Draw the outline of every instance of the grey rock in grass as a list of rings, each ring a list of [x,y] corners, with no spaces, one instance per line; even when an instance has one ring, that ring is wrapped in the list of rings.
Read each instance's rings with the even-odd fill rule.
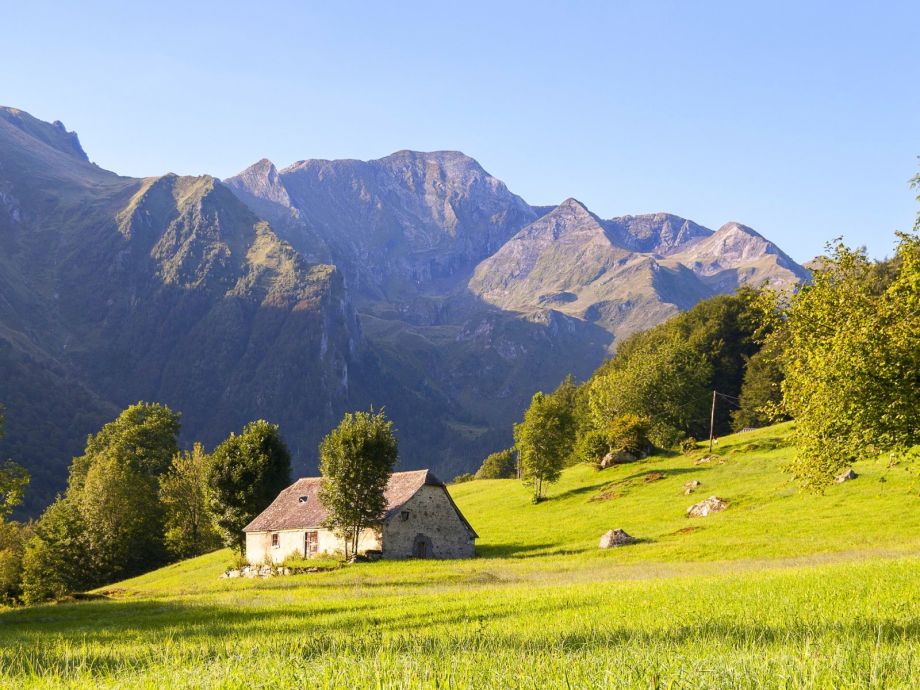
[[[858,477],[858,474],[851,469],[850,469],[834,478],[836,483],[841,483],[852,480]]]
[[[612,529],[605,533],[600,539],[599,548],[604,549],[636,543],[638,540],[621,529]]]
[[[692,480],[684,484],[684,495],[689,495],[693,493],[695,489],[703,483],[699,480]]]
[[[627,450],[619,450],[605,455],[600,464],[601,469],[605,469],[613,465],[634,462],[641,457]]]
[[[714,512],[719,512],[727,508],[727,502],[716,496],[712,496],[704,500],[687,508],[687,517],[704,517]]]

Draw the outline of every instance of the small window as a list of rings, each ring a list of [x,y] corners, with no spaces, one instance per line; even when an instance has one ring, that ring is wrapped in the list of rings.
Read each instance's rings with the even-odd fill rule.
[[[279,546],[279,535],[276,533],[271,534],[272,548],[278,548]]]
[[[405,510],[401,512],[400,516],[403,521],[407,521],[409,519],[410,515],[410,511],[406,510]]]
[[[309,496],[305,495],[298,497],[298,503],[303,504],[308,502],[308,500]]]

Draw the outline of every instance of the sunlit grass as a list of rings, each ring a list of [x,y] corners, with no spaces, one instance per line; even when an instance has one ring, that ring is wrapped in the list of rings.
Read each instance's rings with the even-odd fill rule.
[[[219,579],[229,552],[212,553],[105,589],[105,599],[6,611],[0,614],[0,687],[79,687],[645,687],[704,688],[749,687],[916,687],[920,678],[920,510],[916,470],[869,459],[856,467],[860,479],[831,487],[823,496],[801,495],[781,469],[791,450],[784,445],[787,426],[726,438],[719,444],[724,463],[693,464],[700,455],[664,457],[600,472],[587,467],[569,469],[543,505],[531,506],[527,489],[515,481],[471,482],[450,489],[481,536],[478,558],[467,561],[417,561],[358,564],[326,572],[265,580]],[[715,493],[731,503],[726,512],[695,521],[684,517],[687,505]],[[614,526],[644,540],[633,546],[600,552],[597,538]],[[704,482],[694,495],[683,496],[683,484],[694,477]],[[650,472],[664,473],[664,479],[645,481]]]

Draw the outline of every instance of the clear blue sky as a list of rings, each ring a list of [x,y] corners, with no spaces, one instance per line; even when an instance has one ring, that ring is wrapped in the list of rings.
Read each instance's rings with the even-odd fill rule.
[[[906,182],[916,172],[920,143],[920,2],[498,2],[183,2],[54,3],[31,0],[2,3],[0,101],[77,130],[91,159],[119,173],[142,176],[168,172],[229,176],[264,156],[283,166],[302,158],[377,158],[398,149],[459,149],[474,157],[532,204],[551,204],[574,195],[603,217],[666,210],[714,227],[733,219],[753,226],[801,261],[812,257],[837,234],[881,257],[891,252],[894,230],[912,227],[917,206]]]

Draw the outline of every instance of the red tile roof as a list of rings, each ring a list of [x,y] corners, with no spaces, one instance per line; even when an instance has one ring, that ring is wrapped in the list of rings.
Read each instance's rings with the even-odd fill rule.
[[[277,531],[282,530],[320,528],[329,513],[319,500],[318,493],[322,481],[322,477],[300,478],[281,492],[275,500],[245,528],[243,532]],[[402,506],[424,485],[435,486],[443,488],[458,515],[475,537],[475,532],[450,498],[445,486],[432,472],[424,470],[392,473],[385,494],[387,502],[386,520],[398,513]]]

